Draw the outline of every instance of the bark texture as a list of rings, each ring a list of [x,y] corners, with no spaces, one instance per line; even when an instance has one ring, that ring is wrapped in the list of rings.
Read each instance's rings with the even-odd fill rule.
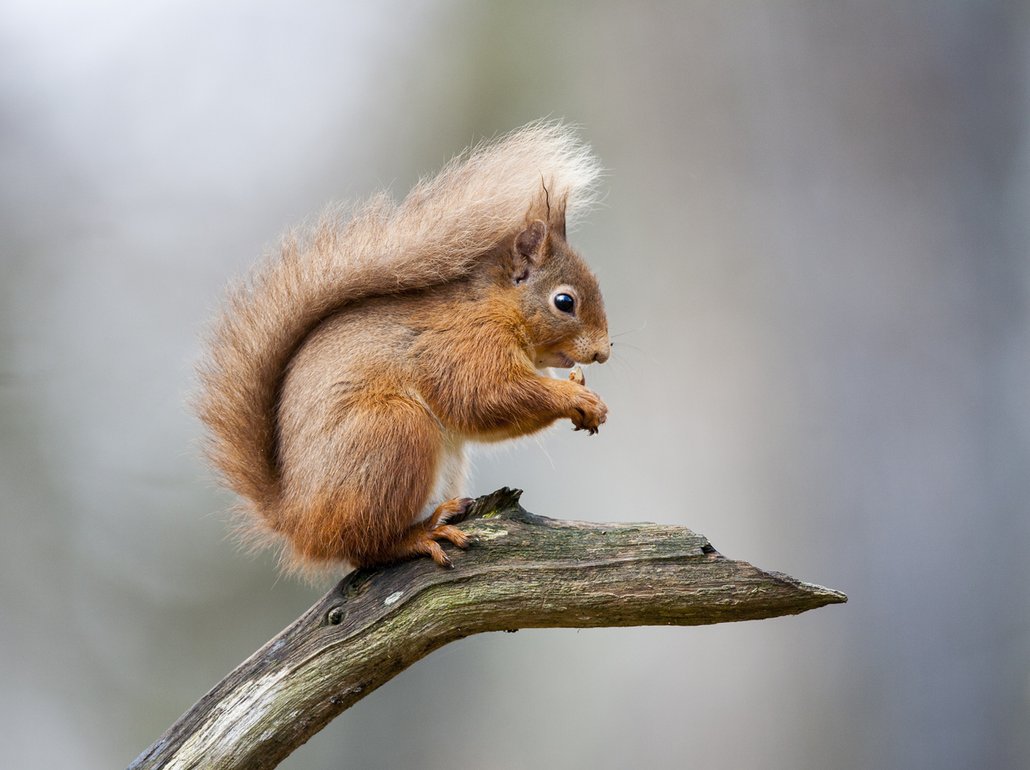
[[[698,625],[787,615],[846,600],[845,594],[721,556],[704,537],[684,528],[651,524],[602,524],[551,519],[529,513],[518,504],[520,491],[503,489],[479,499],[460,526],[475,539],[468,552],[447,548],[455,563],[452,570],[443,570],[427,559],[351,573],[304,614],[221,681],[132,763],[131,768],[272,768],[343,711],[416,661],[449,642],[477,633],[533,627],[584,627],[654,625]]]

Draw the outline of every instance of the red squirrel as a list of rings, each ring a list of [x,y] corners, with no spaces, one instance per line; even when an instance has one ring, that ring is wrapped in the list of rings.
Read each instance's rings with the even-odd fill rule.
[[[342,562],[366,568],[426,554],[443,567],[452,565],[439,540],[466,548],[468,535],[446,521],[471,503],[462,496],[466,445],[528,435],[564,418],[593,434],[606,419],[607,405],[576,376],[555,380],[546,369],[607,360],[611,348],[598,280],[566,240],[566,221],[589,204],[601,169],[592,153],[562,124],[537,122],[455,158],[434,178],[421,181],[399,205],[380,195],[355,208],[347,220],[332,211],[307,236],[287,235],[280,251],[230,292],[200,371],[199,414],[209,430],[208,454],[225,483],[244,499],[245,528],[262,541],[281,547],[284,568],[308,571]]]

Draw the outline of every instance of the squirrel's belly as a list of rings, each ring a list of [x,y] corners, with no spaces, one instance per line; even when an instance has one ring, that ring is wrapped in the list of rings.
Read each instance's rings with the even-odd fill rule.
[[[458,497],[462,497],[467,473],[467,461],[464,437],[445,431],[432,492],[420,514],[420,518],[424,518],[431,514],[440,503]]]

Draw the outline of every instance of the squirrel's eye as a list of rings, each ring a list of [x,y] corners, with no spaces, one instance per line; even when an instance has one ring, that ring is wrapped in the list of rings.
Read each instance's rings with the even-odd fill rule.
[[[554,306],[560,311],[566,313],[573,313],[575,306],[575,301],[573,297],[566,293],[559,293],[553,297]]]

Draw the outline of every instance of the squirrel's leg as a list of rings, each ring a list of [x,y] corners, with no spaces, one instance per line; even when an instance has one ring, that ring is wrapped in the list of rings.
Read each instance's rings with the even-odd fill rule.
[[[443,562],[424,541],[433,541],[424,523],[416,523],[435,486],[443,443],[439,423],[429,414],[424,405],[402,393],[351,393],[345,408],[327,416],[320,432],[307,436],[307,442],[289,457],[284,476],[291,515],[281,528],[301,561],[323,561],[344,560],[356,566],[370,567],[426,552]]]
[[[606,418],[607,408],[599,396],[586,388],[581,379],[559,380],[542,374],[533,366],[531,356],[523,349],[524,341],[515,334],[504,316],[489,318],[477,325],[454,327],[473,339],[443,337],[432,346],[434,366],[425,366],[419,388],[442,422],[466,436],[475,436],[478,441],[494,441],[531,434],[563,418],[569,418],[576,428],[595,433]],[[495,357],[470,356],[467,351],[476,349],[500,351]]]
[[[435,499],[445,498],[424,521],[413,526],[403,547],[411,549],[411,553],[429,555],[441,566],[451,566],[450,560],[435,541],[445,540],[460,548],[468,548],[469,536],[455,527],[450,522],[463,521],[475,500],[461,495],[467,473],[467,458],[461,442],[455,442],[453,437],[447,437],[438,470],[437,485],[432,493]]]
[[[607,409],[600,397],[579,383],[569,380],[559,380],[524,371],[496,378],[502,386],[483,393],[475,411],[462,416],[471,430],[488,431],[488,440],[527,435],[548,426],[558,419],[570,418],[576,429],[585,429],[594,434],[605,420]]]
[[[362,499],[361,504],[349,506],[352,524],[359,524],[356,535],[353,527],[346,527],[342,536],[357,553],[347,559],[363,566],[399,561],[426,554],[443,567],[452,565],[438,541],[445,540],[461,548],[467,547],[469,538],[465,533],[446,523],[448,517],[464,513],[473,501],[456,497],[439,505],[429,518],[419,522],[418,515],[432,493],[440,474],[446,474],[445,485],[447,493],[464,479],[464,459],[462,454],[456,464],[445,449],[446,441],[438,422],[427,410],[424,404],[405,395],[394,394],[369,398],[360,406],[352,404],[348,414],[361,427],[360,446],[350,447],[338,456],[362,459],[362,468],[356,469],[349,485]]]

